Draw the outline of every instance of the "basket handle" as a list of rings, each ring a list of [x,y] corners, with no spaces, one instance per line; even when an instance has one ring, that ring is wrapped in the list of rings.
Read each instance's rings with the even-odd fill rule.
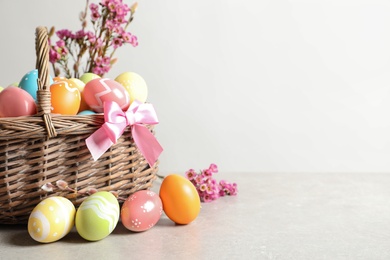
[[[38,111],[37,115],[42,117],[46,127],[47,133],[49,138],[57,136],[57,133],[52,122],[51,113],[51,97],[50,86],[49,63],[49,50],[48,35],[47,28],[41,26],[36,28],[36,69],[38,69],[38,86],[37,95]]]

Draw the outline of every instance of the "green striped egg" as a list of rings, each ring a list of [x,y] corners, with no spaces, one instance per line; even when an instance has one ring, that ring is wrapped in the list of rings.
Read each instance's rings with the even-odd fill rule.
[[[105,191],[101,191],[93,194],[84,200],[78,209],[76,213],[75,224],[77,231],[84,239],[91,241],[97,241],[102,239],[109,235],[115,228],[119,220],[120,210],[119,204],[117,199],[112,193]]]

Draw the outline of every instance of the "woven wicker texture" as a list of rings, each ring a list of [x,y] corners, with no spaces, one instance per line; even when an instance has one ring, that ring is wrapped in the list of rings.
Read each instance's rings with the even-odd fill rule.
[[[38,27],[36,31],[36,47],[37,61],[36,65],[39,72],[37,99],[38,105],[38,115],[31,116],[8,118],[0,118],[0,223],[5,224],[12,223],[16,224],[27,223],[30,212],[44,197],[56,195],[67,197],[73,202],[76,207],[86,198],[78,193],[87,191],[91,187],[99,190],[116,191],[121,197],[125,197],[139,190],[150,188],[158,170],[158,162],[151,168],[135,146],[129,129],[127,129],[117,143],[110,148],[99,160],[95,162],[85,144],[85,139],[98,129],[104,122],[104,116],[100,114],[96,115],[71,116],[55,115],[50,114],[49,68],[48,61],[48,53],[49,49],[47,31],[45,27]],[[77,193],[57,189],[52,192],[47,192],[41,189],[44,184],[49,183],[55,184],[58,180],[65,180]]]

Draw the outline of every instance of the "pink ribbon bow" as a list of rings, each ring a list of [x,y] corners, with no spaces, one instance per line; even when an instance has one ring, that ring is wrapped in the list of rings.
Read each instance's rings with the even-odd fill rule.
[[[145,126],[144,124],[152,125],[158,123],[158,119],[152,104],[145,104],[135,100],[126,112],[123,112],[122,110],[116,102],[104,102],[104,112],[105,124],[86,139],[86,144],[96,162],[112,145],[116,143],[118,139],[124,132],[127,126],[131,126],[131,133],[134,141],[138,148],[145,158],[150,166],[152,167],[163,150],[163,149],[154,136]]]

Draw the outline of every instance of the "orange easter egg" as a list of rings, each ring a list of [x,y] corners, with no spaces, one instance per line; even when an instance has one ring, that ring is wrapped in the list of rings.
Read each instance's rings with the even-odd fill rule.
[[[81,100],[81,95],[79,90],[72,81],[64,79],[65,80],[58,81],[54,83],[50,86],[51,97],[52,113],[56,114],[69,115],[76,115],[79,109]]]

